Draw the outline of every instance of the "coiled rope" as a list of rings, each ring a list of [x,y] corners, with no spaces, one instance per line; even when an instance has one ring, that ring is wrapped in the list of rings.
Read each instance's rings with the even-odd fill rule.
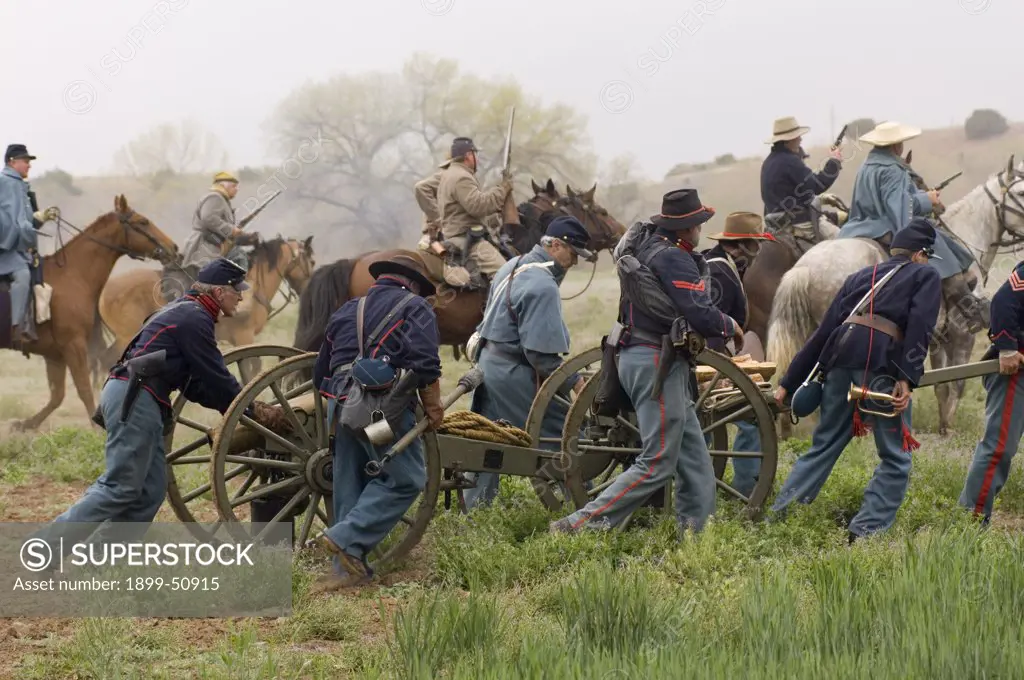
[[[445,434],[481,441],[525,447],[529,447],[533,444],[531,438],[527,432],[504,421],[492,421],[481,415],[467,410],[453,411],[446,414],[439,432]]]

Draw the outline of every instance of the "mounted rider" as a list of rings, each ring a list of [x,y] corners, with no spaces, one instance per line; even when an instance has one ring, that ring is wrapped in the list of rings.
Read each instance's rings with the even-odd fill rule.
[[[853,190],[850,219],[842,228],[837,238],[870,238],[887,248],[894,237],[909,225],[915,217],[928,217],[933,211],[937,214],[944,210],[938,191],[921,191],[915,185],[911,171],[902,157],[904,142],[921,135],[920,129],[894,122],[883,122],[858,139],[873,146],[858,173]],[[959,308],[974,328],[979,329],[988,326],[988,305],[971,291],[976,279],[969,281],[967,273],[974,260],[970,253],[942,231],[938,230],[934,250],[941,259],[930,260],[930,265],[937,269],[942,280],[942,290],[948,309]]]
[[[34,156],[29,154],[24,144],[11,144],[6,148],[3,169],[0,173],[0,277],[10,278],[11,334],[14,347],[20,347],[22,343],[37,340],[31,323],[26,323],[26,314],[30,313],[31,272],[30,267],[36,259],[37,229],[49,220],[55,219],[60,214],[56,207],[39,210],[27,179]],[[6,335],[6,329],[0,333],[0,337]]]
[[[643,447],[635,462],[594,500],[582,509],[550,524],[551,533],[575,533],[583,528],[617,527],[676,474],[675,508],[679,529],[700,531],[715,508],[715,475],[695,406],[695,359],[690,348],[694,332],[702,338],[733,338],[741,348],[743,335],[740,325],[713,305],[706,286],[707,266],[702,256],[694,250],[700,239],[701,225],[714,215],[714,209],[703,205],[695,189],[684,189],[665,194],[660,214],[632,226],[613,253],[619,270],[621,290],[618,320],[605,342],[602,376],[607,376],[612,391],[620,391],[635,411]]]
[[[818,196],[828,191],[839,176],[842,164],[842,152],[837,148],[833,149],[823,169],[816,174],[804,162],[806,155],[802,147],[802,138],[812,128],[800,125],[795,117],[784,117],[774,121],[772,137],[765,142],[773,146],[761,169],[761,193],[766,221],[770,230],[776,234],[791,230],[795,238],[812,243],[831,237],[838,228],[824,213]]]
[[[249,266],[248,258],[241,245],[255,245],[260,237],[254,233],[247,233],[236,226],[234,210],[230,201],[237,195],[239,180],[229,172],[219,172],[214,176],[212,186],[199,201],[193,214],[192,231],[183,249],[181,267],[188,280],[184,282],[184,277],[178,276],[187,289],[197,271],[211,261],[222,257],[222,244],[229,242],[233,245],[224,256],[247,271]]]
[[[765,231],[763,218],[753,212],[734,212],[726,217],[723,232],[706,237],[717,241],[717,245],[702,252],[709,268],[710,297],[719,310],[733,319],[743,328],[747,328],[748,306],[743,281],[746,270],[757,256],[763,240],[775,240],[773,236]],[[755,487],[760,469],[760,461],[755,458],[732,458],[734,473],[732,487],[748,497]],[[741,420],[736,422],[737,432],[732,451],[752,452],[761,450],[757,425],[753,422]],[[735,356],[734,347],[730,348],[726,338],[720,337],[707,338],[707,347],[724,354]],[[762,361],[764,356],[753,356],[755,360]]]
[[[414,193],[417,202],[424,215],[424,224],[422,228],[423,237],[419,245],[421,250],[431,250],[431,244],[441,240],[441,225],[437,202],[437,193],[443,172],[451,165],[451,157],[438,166],[439,169],[426,178],[416,183],[414,187]]]
[[[816,498],[842,452],[853,437],[866,435],[872,423],[880,462],[864,494],[863,505],[848,525],[849,541],[888,529],[892,524],[908,487],[913,451],[920,446],[911,434],[911,393],[924,372],[924,362],[940,310],[939,274],[929,263],[937,236],[930,222],[918,217],[893,238],[890,260],[863,268],[849,276],[827,311],[820,326],[794,358],[775,394],[776,401],[782,406],[792,394],[793,412],[802,417],[814,411],[815,394],[820,394],[820,421],[814,432],[812,447],[796,461],[771,510],[782,514],[792,502],[809,503]],[[892,395],[893,418],[867,414],[864,423],[859,406],[862,399],[851,396],[851,386]],[[823,386],[815,378],[824,376]],[[879,411],[872,401],[869,409]]]
[[[477,362],[485,381],[474,392],[471,410],[493,421],[504,420],[519,428],[525,428],[528,415],[539,387],[562,363],[570,348],[570,335],[563,316],[559,289],[565,275],[582,258],[592,262],[596,255],[586,248],[590,236],[582,224],[573,216],[561,216],[551,221],[539,243],[530,252],[507,261],[495,275],[478,331],[481,345]],[[480,503],[490,504],[499,491],[498,473],[482,473],[477,476],[476,487],[465,491],[466,507],[470,509]],[[553,401],[542,423],[541,437],[559,439],[568,407]],[[581,376],[573,375],[558,391],[567,400],[571,391],[580,392],[585,384]],[[559,448],[544,444],[541,448]]]
[[[465,260],[472,261],[481,275],[488,281],[507,260],[491,241],[492,237],[488,229],[484,225],[484,220],[500,212],[513,188],[511,179],[505,178],[496,186],[484,191],[480,189],[476,173],[478,168],[477,149],[471,138],[459,137],[452,142],[450,166],[442,171],[437,191],[437,208],[444,240],[458,248]]]

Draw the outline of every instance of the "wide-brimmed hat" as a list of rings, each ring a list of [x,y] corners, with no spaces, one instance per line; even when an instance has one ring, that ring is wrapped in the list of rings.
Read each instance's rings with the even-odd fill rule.
[[[773,137],[765,142],[768,144],[773,144],[780,141],[790,141],[802,136],[812,129],[806,126],[801,126],[795,117],[790,116],[776,119],[773,124]]]
[[[711,219],[715,213],[713,208],[703,205],[696,189],[683,189],[670,192],[664,195],[660,214],[651,216],[650,221],[657,226],[668,231],[677,231],[697,226]]]
[[[874,146],[890,146],[916,137],[923,133],[921,129],[906,125],[893,121],[887,121],[878,124],[874,129],[859,137],[859,140]]]
[[[24,144],[10,144],[5,151],[4,162],[6,163],[13,159],[24,158],[30,160],[35,160],[36,157],[28,153],[27,148]]]
[[[766,232],[763,217],[755,213],[742,211],[729,214],[725,219],[723,231],[715,235],[710,235],[706,238],[719,241],[757,239],[766,240],[776,240],[771,234]]]
[[[420,296],[429,297],[436,294],[436,287],[430,280],[423,265],[415,259],[402,255],[398,255],[389,260],[375,262],[370,264],[368,268],[369,273],[376,279],[383,275],[390,274],[406,277],[416,282],[420,288]]]

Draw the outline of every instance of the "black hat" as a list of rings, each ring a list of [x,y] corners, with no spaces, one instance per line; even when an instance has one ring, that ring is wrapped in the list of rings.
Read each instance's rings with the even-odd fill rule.
[[[416,282],[420,288],[420,296],[425,297],[436,295],[436,287],[429,279],[422,264],[409,256],[399,255],[389,260],[379,261],[371,263],[368,268],[369,273],[376,279],[383,275],[392,274],[409,278]]]
[[[933,253],[932,248],[936,239],[936,232],[930,221],[922,217],[916,217],[905,228],[897,232],[891,241],[890,249],[904,249],[913,253],[923,250],[930,259],[942,259]]]
[[[560,216],[549,222],[545,235],[561,240],[567,244],[582,258],[589,261],[594,260],[594,253],[587,248],[589,240],[589,233],[578,219],[572,216]]]
[[[709,220],[715,213],[713,208],[703,205],[696,189],[683,189],[670,192],[664,195],[660,214],[651,217],[651,222],[660,228],[670,231],[677,231],[697,226]]]
[[[247,290],[250,286],[245,282],[246,270],[234,262],[222,257],[211,261],[198,272],[196,282],[210,285],[225,286],[231,286],[240,292]]]
[[[452,143],[449,157],[453,159],[461,157],[470,152],[476,152],[478,151],[472,139],[467,137],[456,137]]]
[[[36,157],[29,154],[27,148],[24,144],[10,144],[6,150],[4,158],[4,163],[7,164],[10,160],[20,158],[26,158],[29,160],[35,160]]]

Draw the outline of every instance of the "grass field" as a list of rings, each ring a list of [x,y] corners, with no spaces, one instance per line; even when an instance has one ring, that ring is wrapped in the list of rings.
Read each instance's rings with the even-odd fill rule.
[[[0,678],[575,678],[624,679],[700,677],[797,678],[1000,678],[1024,676],[1021,623],[1024,619],[1024,485],[1015,471],[997,503],[993,528],[983,533],[955,505],[982,424],[984,393],[978,380],[969,385],[951,438],[938,438],[934,394],[928,389],[915,396],[915,431],[923,446],[916,454],[909,493],[892,532],[848,548],[845,530],[877,461],[870,438],[855,441],[844,454],[819,499],[776,525],[742,520],[738,507],[720,496],[717,515],[704,534],[678,539],[672,521],[651,511],[626,532],[567,537],[546,533],[553,515],[542,509],[526,482],[506,479],[497,506],[466,517],[440,508],[418,551],[377,585],[330,595],[311,595],[310,587],[323,569],[321,556],[296,558],[293,616],[279,619],[0,619]],[[72,391],[44,431],[31,436],[9,435],[0,444],[0,521],[47,521],[65,509],[103,469],[102,438],[86,424],[84,410]],[[584,295],[565,304],[575,352],[596,344],[614,316],[616,280],[602,273]],[[0,417],[5,422],[28,415],[46,401],[43,362],[10,353],[0,372],[4,387]],[[782,447],[776,490],[798,454],[809,445],[806,427]],[[289,344],[296,317],[290,308],[258,340]],[[467,369],[445,349],[445,391]],[[588,272],[573,272],[563,286],[566,296],[582,289]],[[165,505],[158,520],[176,521]]]

